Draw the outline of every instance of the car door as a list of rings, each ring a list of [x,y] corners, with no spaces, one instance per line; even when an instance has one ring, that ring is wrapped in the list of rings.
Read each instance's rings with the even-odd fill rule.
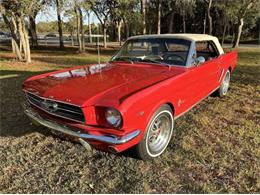
[[[195,101],[198,101],[203,98],[207,96],[211,93],[217,88],[219,84],[218,81],[221,73],[221,69],[219,64],[219,60],[218,58],[219,54],[213,42],[209,41],[204,41],[202,42],[196,42],[196,57],[200,57],[201,56],[205,58],[205,62],[196,66],[192,69],[193,75],[197,78],[196,80],[197,84],[193,84],[196,86],[195,90],[196,96]]]

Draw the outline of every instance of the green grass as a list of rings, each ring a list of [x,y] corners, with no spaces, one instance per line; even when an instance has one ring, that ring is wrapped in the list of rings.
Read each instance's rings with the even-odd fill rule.
[[[50,51],[43,50],[33,51],[33,63],[29,65],[11,60],[12,54],[6,51],[0,53],[0,62],[1,72],[0,76],[1,112],[0,153],[0,193],[125,193],[260,193],[260,187],[260,66],[259,51],[251,49],[244,49],[239,52],[239,60],[231,80],[231,87],[227,96],[223,98],[209,97],[182,117],[176,121],[176,132],[172,139],[168,148],[162,156],[149,163],[132,158],[131,152],[117,155],[96,151],[88,154],[81,145],[57,137],[49,133],[48,129],[32,125],[23,112],[22,105],[23,95],[21,91],[21,84],[27,77],[48,71],[95,62],[97,61],[97,56],[91,51],[85,54],[79,54],[73,50],[58,51],[54,49]],[[108,60],[113,51],[102,54],[102,61]]]

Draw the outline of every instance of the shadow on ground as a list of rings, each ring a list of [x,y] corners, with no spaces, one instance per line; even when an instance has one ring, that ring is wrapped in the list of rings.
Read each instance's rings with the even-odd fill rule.
[[[22,83],[29,77],[35,75],[44,73],[45,72],[13,71],[1,70],[0,77],[0,88],[1,98],[0,102],[1,106],[1,127],[0,136],[21,136],[26,133],[30,133],[35,128],[31,126],[29,120],[24,113],[22,105],[23,101],[24,103],[24,98],[22,90]]]

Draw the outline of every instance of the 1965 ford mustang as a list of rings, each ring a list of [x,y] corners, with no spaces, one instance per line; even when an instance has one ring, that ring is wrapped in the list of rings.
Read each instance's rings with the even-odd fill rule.
[[[88,65],[53,72],[31,77],[24,82],[23,87],[27,101],[27,106],[25,112],[30,118],[40,124],[73,137],[81,142],[84,146],[117,153],[134,146],[139,157],[143,159],[151,159],[163,153],[172,137],[175,120],[213,92],[221,96],[227,95],[231,74],[237,62],[237,52],[224,53],[216,37],[198,34],[166,34],[164,35],[149,35],[137,36],[129,38],[118,52],[107,63]]]

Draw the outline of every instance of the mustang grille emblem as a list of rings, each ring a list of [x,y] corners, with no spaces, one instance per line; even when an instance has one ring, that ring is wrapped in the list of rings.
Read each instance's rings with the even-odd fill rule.
[[[46,100],[45,99],[42,103],[42,107],[47,110],[51,112],[54,112],[58,110],[58,104],[57,103]]]

